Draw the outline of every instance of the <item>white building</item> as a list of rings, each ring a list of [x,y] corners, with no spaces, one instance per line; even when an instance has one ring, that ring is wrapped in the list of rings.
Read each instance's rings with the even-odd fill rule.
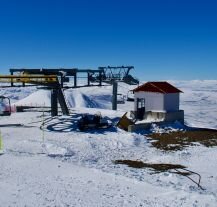
[[[182,93],[182,91],[167,82],[148,82],[134,89],[134,112],[136,115],[137,119],[143,120],[144,119],[150,118],[157,121],[173,121],[177,120],[181,122],[184,122],[184,111],[180,110],[179,109],[180,93]]]

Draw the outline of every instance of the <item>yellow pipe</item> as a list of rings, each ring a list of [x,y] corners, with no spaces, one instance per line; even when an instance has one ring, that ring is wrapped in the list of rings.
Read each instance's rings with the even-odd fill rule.
[[[58,77],[55,75],[0,75],[0,82],[4,82],[11,83],[11,82],[16,83],[26,83],[37,82],[50,83],[54,83],[58,81]]]

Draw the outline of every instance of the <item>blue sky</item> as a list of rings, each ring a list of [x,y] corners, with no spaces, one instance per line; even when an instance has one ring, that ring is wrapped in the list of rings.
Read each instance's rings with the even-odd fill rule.
[[[217,0],[96,0],[0,0],[0,67],[1,73],[7,73],[9,68],[38,68],[45,67],[49,68],[64,67],[91,68],[95,69],[99,66],[134,65],[135,67],[134,75],[143,80],[194,79],[217,79]]]

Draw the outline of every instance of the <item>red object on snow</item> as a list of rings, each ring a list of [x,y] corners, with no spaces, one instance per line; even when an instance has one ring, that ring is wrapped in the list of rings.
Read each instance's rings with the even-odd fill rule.
[[[139,86],[132,91],[137,92],[142,91],[147,92],[153,92],[166,94],[167,93],[183,93],[183,92],[174,86],[167,82],[148,82],[144,84],[140,86]]]

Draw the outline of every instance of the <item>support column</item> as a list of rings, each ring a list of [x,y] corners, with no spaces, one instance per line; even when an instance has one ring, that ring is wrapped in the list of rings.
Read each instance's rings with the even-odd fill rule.
[[[77,72],[75,72],[74,77],[74,87],[77,87]]]
[[[51,89],[51,116],[54,117],[52,116],[57,116],[58,114],[58,106],[57,97],[58,93],[57,89]]]
[[[64,78],[62,74],[61,73],[60,79],[61,77],[60,85],[61,83],[61,88],[63,88],[63,86]]]
[[[57,97],[62,111],[63,116],[64,115],[69,115],[69,110],[67,106],[65,98],[63,92],[61,88],[59,88],[58,91],[58,96]]]
[[[88,74],[87,81],[88,86],[90,86],[90,73],[88,71],[87,76]]]
[[[113,81],[113,87],[112,102],[112,110],[117,110],[117,93],[118,83],[115,81]]]
[[[100,70],[99,75],[99,86],[102,86],[102,72]]]
[[[11,79],[11,87],[13,87],[14,86],[13,79]],[[13,72],[11,70],[11,75],[13,75]]]

